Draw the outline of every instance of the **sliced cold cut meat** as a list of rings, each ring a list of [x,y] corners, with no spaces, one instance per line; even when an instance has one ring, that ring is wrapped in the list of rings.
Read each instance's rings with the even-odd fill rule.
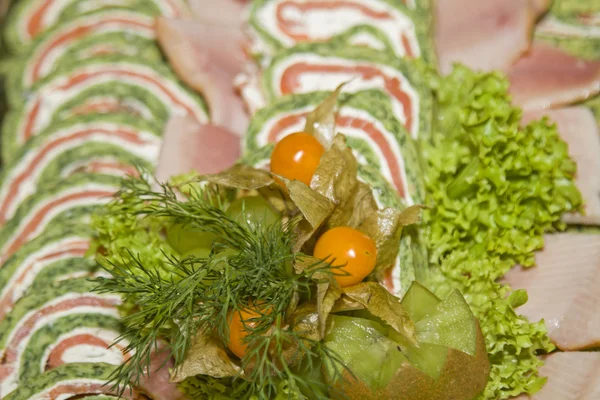
[[[581,233],[563,233],[545,236],[544,249],[536,254],[536,267],[525,269],[518,267],[510,271],[505,277],[506,282],[514,289],[525,289],[529,296],[528,302],[517,310],[534,322],[544,318],[551,340],[562,350],[579,350],[597,347],[600,343],[600,292],[597,287],[600,283],[600,235]]]
[[[126,112],[153,121],[165,123],[171,114],[189,114],[202,123],[208,120],[206,105],[201,97],[179,83],[174,75],[166,68],[139,60],[134,57],[118,56],[97,56],[71,66],[67,69],[57,71],[33,86],[32,95],[21,107],[13,110],[7,115],[3,128],[3,156],[5,161],[9,161],[19,147],[52,123],[80,114]]]
[[[540,376],[548,377],[548,381],[540,391],[531,396],[521,395],[514,400],[593,400],[600,398],[600,352],[556,352],[544,358],[545,364],[540,368],[539,372]]]
[[[237,135],[221,127],[208,124],[200,124],[192,118],[173,116],[165,126],[164,138],[155,174],[159,181],[164,182],[174,176],[195,171],[202,174],[210,174],[220,172],[234,165],[238,160],[241,154],[241,140]]]
[[[4,166],[0,179],[0,226],[14,215],[15,210],[25,198],[35,192],[38,187],[61,178],[65,178],[77,172],[96,172],[121,176],[135,172],[134,164],[152,171],[156,163],[161,142],[160,133],[153,125],[126,115],[96,115],[70,118],[51,127],[27,142],[14,157],[14,161]]]
[[[587,61],[571,55],[562,50],[540,41],[534,41],[530,53],[522,58],[506,71],[510,82],[510,92],[515,104],[527,110],[533,110],[566,105],[590,98],[600,91],[600,60]]]
[[[241,28],[244,23],[243,17],[250,0],[188,0],[188,4],[195,20],[220,26],[228,26],[234,28]]]
[[[235,27],[214,25],[198,21],[158,18],[156,23],[158,39],[171,64],[178,75],[184,82],[204,95],[210,110],[211,122],[216,125],[221,126],[241,136],[245,133],[248,123],[248,118],[245,111],[243,102],[237,93],[234,83],[235,77],[242,72],[246,58],[242,48],[243,34],[241,28]]]
[[[546,117],[550,118],[550,121],[556,123],[560,137],[568,144],[569,154],[577,164],[576,184],[583,197],[585,210],[585,215],[577,213],[563,215],[563,221],[574,224],[583,224],[600,225],[600,176],[598,172],[600,168],[600,134],[594,115],[587,107],[571,107],[565,108],[526,112],[523,117],[523,123]]]
[[[505,69],[518,60],[520,56],[528,50],[535,21],[539,11],[538,7],[529,0],[480,1],[476,2],[469,0],[437,0],[436,5],[435,34],[438,59],[441,72],[445,74],[451,72],[453,63],[462,63],[473,69],[487,71],[498,69]]]

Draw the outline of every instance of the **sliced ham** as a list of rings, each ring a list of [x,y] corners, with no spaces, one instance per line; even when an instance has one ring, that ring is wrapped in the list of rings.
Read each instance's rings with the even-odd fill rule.
[[[563,217],[564,222],[576,224],[589,224],[600,225],[600,133],[594,115],[587,107],[571,107],[561,109],[534,111],[525,112],[523,118],[524,123],[546,116],[556,123],[560,136],[568,144],[570,156],[577,162],[577,169],[576,184],[582,194],[585,204],[585,215],[577,214],[568,214]]]
[[[159,345],[157,350],[151,356],[151,360],[147,375],[140,378],[139,389],[149,396],[154,400],[180,400],[187,399],[185,395],[177,389],[177,384],[170,382],[170,369],[174,369],[174,362],[170,352],[163,346]]]
[[[552,4],[552,0],[530,0],[530,2],[537,17],[539,17],[546,13],[551,5]]]
[[[435,38],[440,70],[445,74],[450,72],[454,63],[462,63],[476,70],[488,71],[506,68],[516,61],[529,48],[533,26],[543,2],[526,0],[480,1],[464,0],[438,0],[436,8],[436,27]]]
[[[157,19],[157,35],[161,46],[179,77],[190,86],[203,94],[207,100],[210,111],[212,123],[226,128],[239,135],[244,135],[248,124],[248,120],[242,100],[238,97],[234,84],[235,76],[242,72],[246,59],[242,48],[243,36],[241,28],[229,25],[214,25],[203,22],[171,19],[161,17]]]
[[[545,248],[536,255],[536,267],[525,269],[519,267],[512,270],[505,277],[506,282],[514,289],[525,289],[529,296],[529,301],[517,310],[534,322],[544,318],[551,339],[561,350],[579,350],[597,347],[600,343],[600,289],[600,234],[565,233],[545,236]]]
[[[546,385],[537,393],[532,396],[522,395],[514,400],[595,400],[600,399],[600,352],[558,352],[545,357],[545,365],[540,368],[540,375],[548,378]]]
[[[584,100],[600,92],[600,60],[586,61],[570,55],[563,51],[541,42],[534,42],[529,54],[521,59],[507,70],[513,102],[525,109],[541,109],[569,104]]]
[[[241,154],[241,142],[239,137],[223,127],[207,124],[200,124],[192,118],[175,116],[170,119],[165,128],[164,138],[155,175],[159,181],[166,181],[173,176],[194,171],[204,174],[217,173],[233,165],[239,158]]]
[[[242,25],[243,21],[243,15],[246,6],[249,2],[249,0],[188,0],[188,4],[196,20],[215,25],[226,26],[233,26],[238,27]]]

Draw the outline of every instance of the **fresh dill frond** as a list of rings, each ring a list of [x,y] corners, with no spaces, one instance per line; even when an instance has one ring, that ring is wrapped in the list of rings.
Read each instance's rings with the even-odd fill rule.
[[[115,388],[138,384],[141,376],[150,374],[151,357],[159,341],[165,340],[174,357],[176,366],[183,362],[198,332],[215,337],[226,349],[229,338],[229,317],[232,312],[241,311],[259,303],[264,312],[244,323],[249,331],[246,341],[249,351],[240,362],[245,375],[236,377],[236,399],[272,399],[283,381],[290,387],[300,387],[319,394],[321,383],[304,378],[290,367],[291,361],[284,356],[286,349],[295,348],[297,358],[320,359],[324,357],[339,370],[344,368],[343,363],[320,342],[310,338],[288,321],[299,298],[311,300],[316,284],[316,277],[330,272],[330,266],[326,262],[318,263],[299,272],[294,270],[294,265],[301,254],[293,252],[294,236],[294,222],[278,223],[269,226],[244,224],[227,215],[221,197],[207,189],[194,186],[187,189],[185,201],[173,186],[162,184],[159,190],[152,190],[150,183],[143,178],[127,178],[118,197],[119,201],[131,203],[132,218],[164,218],[167,222],[189,226],[196,231],[209,232],[217,237],[208,258],[184,257],[163,253],[164,261],[173,272],[169,277],[157,272],[155,265],[147,265],[135,254],[131,254],[132,266],[110,261],[103,266],[113,275],[112,279],[98,278],[98,292],[119,293],[127,297],[134,295],[136,306],[135,311],[123,318],[124,332],[117,340],[127,343],[125,350],[132,356],[117,369],[111,378]]]

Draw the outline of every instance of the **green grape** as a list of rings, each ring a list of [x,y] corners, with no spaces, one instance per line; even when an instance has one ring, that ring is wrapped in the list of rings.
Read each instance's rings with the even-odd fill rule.
[[[208,258],[210,254],[211,250],[211,248],[203,247],[199,247],[186,252],[182,255],[182,258],[192,257],[192,256],[196,258]]]
[[[210,249],[214,241],[218,237],[214,234],[209,232],[204,232],[196,230],[190,225],[175,224],[167,229],[167,240],[170,245],[181,254],[183,254],[195,249],[202,248]]]
[[[265,199],[259,196],[252,196],[240,198],[231,203],[226,212],[231,217],[241,223],[245,222],[250,227],[254,227],[258,224],[265,226],[270,226],[279,221],[280,217],[271,207]]]

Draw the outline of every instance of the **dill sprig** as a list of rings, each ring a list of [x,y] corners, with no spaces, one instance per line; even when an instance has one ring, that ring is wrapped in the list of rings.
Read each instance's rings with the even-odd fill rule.
[[[302,388],[314,394],[314,398],[321,398],[322,383],[303,377],[290,367],[291,360],[286,359],[285,350],[293,347],[296,358],[326,360],[335,374],[345,368],[342,362],[318,340],[312,339],[288,321],[300,298],[309,300],[314,292],[316,280],[330,272],[330,265],[322,261],[297,273],[293,267],[300,254],[293,252],[294,235],[293,222],[279,223],[268,226],[241,223],[226,214],[221,196],[195,185],[186,192],[187,198],[182,201],[176,188],[163,184],[159,190],[152,190],[150,183],[145,178],[126,178],[116,201],[131,203],[131,218],[157,217],[164,218],[166,222],[186,225],[196,230],[215,234],[217,239],[208,258],[189,257],[183,258],[163,253],[166,262],[173,272],[169,277],[158,273],[155,265],[146,265],[134,254],[130,254],[133,265],[111,262],[104,266],[112,275],[112,279],[98,278],[98,292],[119,293],[130,299],[134,297],[137,308],[123,319],[124,331],[116,342],[127,342],[125,349],[132,356],[114,372],[111,378],[115,388],[138,384],[141,376],[150,374],[151,356],[158,349],[159,340],[165,340],[178,366],[182,363],[198,332],[216,337],[225,348],[229,337],[228,316],[258,303],[265,312],[245,323],[249,333],[246,339],[249,351],[241,362],[244,375],[233,379],[237,382],[235,398],[272,399],[283,382],[288,388]],[[120,207],[121,213],[128,207]]]

